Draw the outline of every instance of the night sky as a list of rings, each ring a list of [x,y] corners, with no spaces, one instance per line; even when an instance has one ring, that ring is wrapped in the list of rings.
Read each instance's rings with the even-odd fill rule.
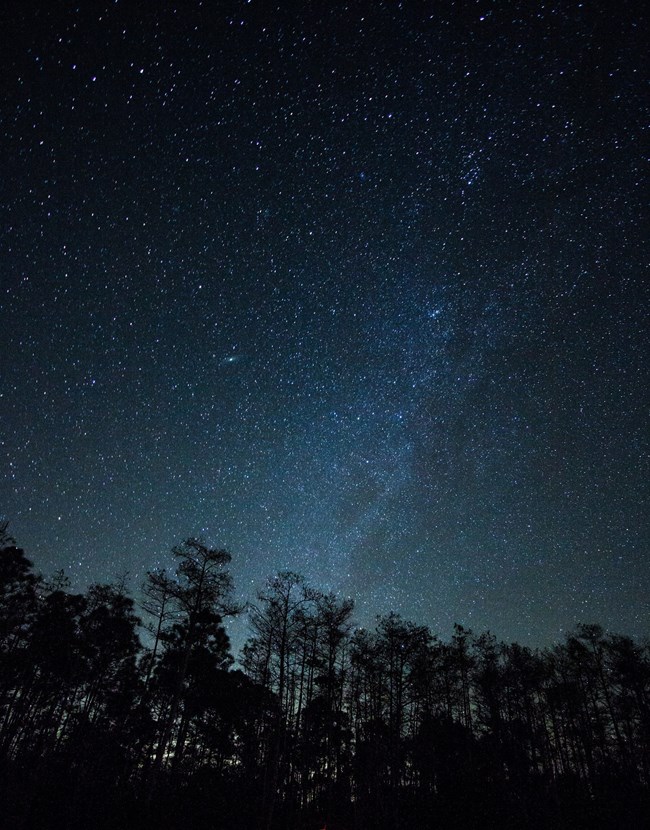
[[[637,636],[650,633],[648,364],[650,356],[642,139],[647,25],[636,2],[263,2],[52,2],[3,4],[0,127],[1,186],[0,511],[40,572],[65,568],[75,588],[128,573],[135,589],[149,569],[171,564],[170,547],[191,535],[231,550],[238,595],[247,600],[278,569],[297,569],[314,585],[355,598],[360,624],[392,609],[446,637],[454,621],[536,646],[550,643],[581,621]]]

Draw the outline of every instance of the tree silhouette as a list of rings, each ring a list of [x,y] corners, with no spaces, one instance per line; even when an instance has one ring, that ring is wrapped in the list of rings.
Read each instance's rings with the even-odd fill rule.
[[[137,636],[142,627],[124,584],[92,586],[75,594],[63,574],[45,582],[2,525],[0,537],[0,796],[6,826],[25,828],[204,828],[328,828],[335,830],[418,828],[605,828],[645,826],[650,813],[650,654],[648,645],[606,632],[599,625],[581,625],[549,649],[535,650],[456,626],[447,641],[393,613],[378,618],[374,630],[353,629],[351,600],[318,591],[297,574],[284,571],[268,581],[250,612],[250,637],[235,670],[223,618],[239,610],[231,600],[230,555],[192,539],[175,548],[176,573],[150,572],[139,605],[146,618],[144,644]]]
[[[186,686],[193,656],[196,662],[201,651],[210,651],[215,658],[220,650],[226,655],[229,645],[221,624],[222,616],[238,614],[239,609],[232,601],[232,579],[225,567],[231,560],[231,555],[224,550],[210,548],[199,540],[191,538],[172,549],[177,561],[176,580],[169,580],[159,574],[149,574],[148,595],[150,599],[157,598],[159,605],[157,640],[164,639],[166,644],[161,673],[168,676],[167,694],[159,698],[161,705],[159,716],[160,728],[158,732],[154,759],[151,769],[150,784],[154,785],[157,774],[172,756],[177,765],[184,751],[189,721],[189,710],[179,711],[187,691]],[[163,617],[168,602],[172,602],[174,625],[163,632]],[[176,737],[173,752],[167,752],[175,731]]]

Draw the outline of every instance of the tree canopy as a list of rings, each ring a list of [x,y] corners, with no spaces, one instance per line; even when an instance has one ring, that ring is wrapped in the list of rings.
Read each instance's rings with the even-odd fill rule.
[[[379,617],[373,630],[355,628],[353,600],[317,590],[296,573],[284,571],[269,579],[247,611],[250,635],[236,665],[223,619],[245,611],[234,603],[229,553],[192,538],[173,548],[176,572],[152,571],[134,598],[123,584],[95,584],[75,594],[61,573],[48,582],[39,575],[3,525],[0,531],[0,798],[7,827],[124,828],[319,828],[346,830],[452,827],[463,828],[599,828],[642,826],[650,814],[650,647],[591,623],[580,625],[552,648],[533,649],[456,626],[448,640],[394,613]]]

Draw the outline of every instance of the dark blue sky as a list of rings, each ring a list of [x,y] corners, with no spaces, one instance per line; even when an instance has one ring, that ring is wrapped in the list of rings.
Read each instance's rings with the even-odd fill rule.
[[[647,634],[650,558],[648,524],[648,300],[641,142],[645,30],[637,4],[525,3],[331,3],[188,3],[12,3],[3,25],[1,257],[2,311],[0,510],[40,571],[64,568],[78,587],[129,571],[135,587],[148,569],[170,562],[169,548],[190,534],[230,549],[238,592],[249,599],[269,574],[290,567],[321,587],[355,597],[360,623],[391,609],[446,636],[454,621],[532,644],[549,643],[578,622],[595,621],[632,635]]]

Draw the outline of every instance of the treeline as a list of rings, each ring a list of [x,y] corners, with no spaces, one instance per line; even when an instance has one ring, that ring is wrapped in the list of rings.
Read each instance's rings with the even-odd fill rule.
[[[174,549],[177,570],[150,572],[136,602],[122,585],[93,585],[83,594],[72,593],[62,574],[48,582],[36,574],[21,548],[4,532],[0,538],[0,823],[6,828],[167,828],[338,830],[458,828],[576,828],[645,827],[650,815],[650,648],[627,637],[607,634],[597,625],[582,625],[561,644],[542,651],[500,642],[488,633],[477,635],[457,625],[447,642],[394,614],[380,618],[373,632],[353,626],[353,602],[312,588],[293,572],[271,578],[254,605],[244,610],[233,604],[229,554],[191,539]],[[246,610],[250,619],[250,636],[235,670],[223,619]]]

